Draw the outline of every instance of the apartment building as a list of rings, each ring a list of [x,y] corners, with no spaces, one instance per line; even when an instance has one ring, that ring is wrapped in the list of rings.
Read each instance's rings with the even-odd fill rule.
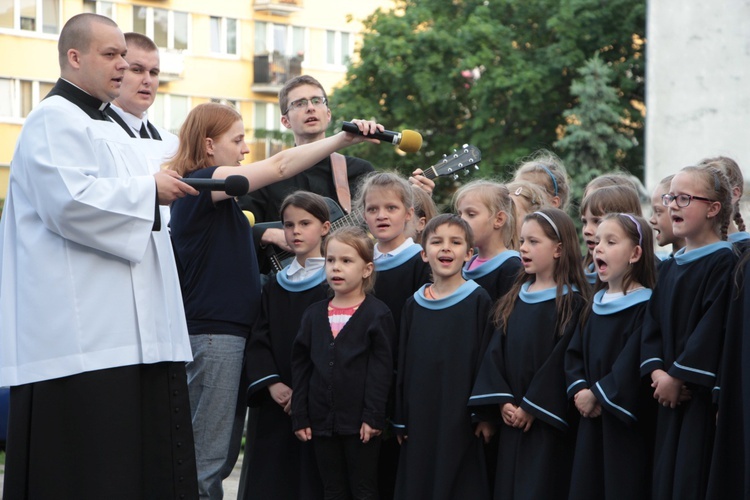
[[[137,31],[150,36],[160,48],[161,82],[158,98],[149,113],[154,122],[174,131],[178,130],[189,110],[203,102],[222,102],[234,106],[243,116],[251,149],[248,161],[260,159],[281,149],[284,143],[277,99],[277,92],[288,79],[301,74],[309,74],[317,78],[329,89],[340,83],[360,37],[361,21],[379,7],[390,8],[392,0],[341,3],[335,0],[212,0],[99,1],[93,0],[0,0],[0,198],[4,197],[14,147],[24,119],[33,107],[48,93],[59,75],[56,46],[59,32],[67,19],[81,12],[93,12],[111,17],[125,31]]]

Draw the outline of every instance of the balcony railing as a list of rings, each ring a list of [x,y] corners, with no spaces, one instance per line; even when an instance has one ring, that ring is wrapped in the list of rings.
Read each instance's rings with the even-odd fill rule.
[[[303,0],[254,0],[254,8],[256,12],[263,12],[274,15],[283,16],[287,16],[300,11],[303,9]]]
[[[257,55],[254,58],[254,76],[252,90],[256,92],[267,93],[277,93],[288,80],[301,75],[301,67],[304,56],[288,56],[275,52],[271,54]]]
[[[160,81],[165,82],[180,80],[183,78],[185,57],[182,50],[178,50],[159,48],[160,62]]]

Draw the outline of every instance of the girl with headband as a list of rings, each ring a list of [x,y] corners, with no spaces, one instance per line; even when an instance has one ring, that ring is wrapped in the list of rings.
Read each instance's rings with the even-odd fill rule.
[[[685,238],[686,247],[660,266],[657,283],[645,315],[641,344],[641,375],[651,377],[653,396],[659,403],[656,425],[652,494],[653,499],[682,498],[705,498],[709,474],[716,419],[716,413],[713,400],[720,397],[720,382],[717,377],[720,369],[728,304],[731,296],[732,272],[737,260],[731,244],[727,240],[727,229],[732,215],[731,188],[726,176],[713,166],[701,167],[686,167],[676,174],[671,183],[670,191],[662,197],[671,215],[674,236]],[[685,387],[690,391],[690,400],[685,400]]]
[[[654,402],[641,397],[645,394],[639,371],[639,354],[641,325],[656,277],[655,263],[653,257],[653,233],[644,218],[628,214],[618,213],[606,215],[597,228],[594,261],[598,278],[592,304],[584,311],[581,325],[574,334],[565,356],[567,394],[582,417],[578,426],[569,498],[648,498],[649,423],[653,420]]]
[[[481,421],[501,421],[499,432],[499,450],[494,497],[504,499],[523,498],[566,499],[573,452],[569,418],[569,403],[566,395],[564,355],[588,295],[588,289],[581,267],[581,254],[575,227],[570,217],[559,209],[549,208],[526,215],[520,238],[520,252],[524,269],[509,292],[498,302],[494,316],[496,331],[481,365],[469,404]]]
[[[546,205],[566,210],[569,199],[570,189],[565,168],[561,160],[551,152],[544,150],[539,150],[517,168],[513,181],[527,181],[543,188],[547,198]]]

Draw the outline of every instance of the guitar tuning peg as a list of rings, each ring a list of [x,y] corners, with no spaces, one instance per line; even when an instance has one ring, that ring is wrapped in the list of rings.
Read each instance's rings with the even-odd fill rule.
[[[463,172],[464,176],[468,176],[469,172],[469,171],[470,170],[467,169],[463,170]]]
[[[474,165],[474,170],[479,170],[479,165],[477,164]]]
[[[458,180],[459,176],[456,174],[454,174],[451,176],[454,181]]]
[[[462,147],[462,149],[466,149],[468,148],[468,144],[463,144]]]

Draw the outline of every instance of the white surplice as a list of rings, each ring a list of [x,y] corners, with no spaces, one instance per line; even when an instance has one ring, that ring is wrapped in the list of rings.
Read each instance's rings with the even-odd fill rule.
[[[144,141],[133,140],[115,122],[91,120],[79,107],[60,96],[48,97],[29,114],[18,141],[12,162],[9,186],[0,228],[0,386],[18,385],[105,368],[166,361],[188,361],[192,359],[176,267],[166,225],[153,232],[156,192],[152,163],[139,148]]]

